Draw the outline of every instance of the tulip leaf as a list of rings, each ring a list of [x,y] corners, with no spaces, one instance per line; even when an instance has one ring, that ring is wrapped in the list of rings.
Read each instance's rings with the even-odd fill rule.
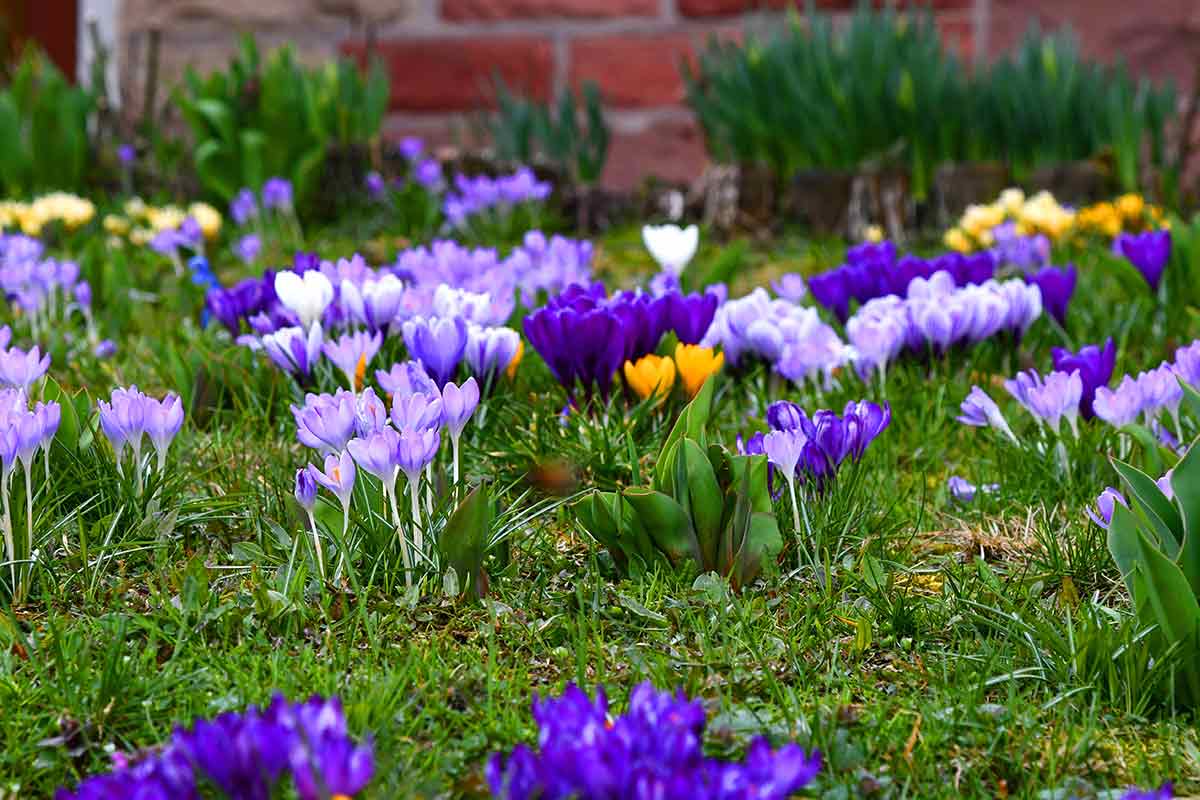
[[[1187,641],[1200,630],[1200,605],[1181,569],[1161,552],[1148,537],[1142,533],[1132,512],[1116,503],[1109,531],[1109,548],[1134,599],[1138,615],[1143,623],[1157,625],[1168,643]]]
[[[1200,450],[1194,443],[1181,462],[1175,467],[1170,480],[1176,502],[1182,516],[1182,544],[1179,552],[1175,557],[1191,587],[1193,595],[1200,597]]]
[[[691,519],[702,557],[702,569],[707,570],[715,569],[724,508],[723,495],[707,456],[697,443],[690,439],[683,439],[679,445],[678,461],[685,474]]]
[[[1183,392],[1183,400],[1193,417],[1200,421],[1200,394],[1189,384],[1181,378],[1177,376],[1177,380],[1181,387]]]
[[[1175,506],[1170,502],[1151,478],[1134,467],[1114,459],[1113,464],[1150,523],[1168,558],[1174,559],[1179,550],[1184,524]]]
[[[682,506],[668,495],[644,488],[635,488],[624,491],[623,498],[631,507],[647,534],[660,551],[664,553],[674,566],[679,567],[691,560],[699,571],[702,561],[699,547],[691,522]]]
[[[461,592],[468,593],[476,599],[486,595],[488,579],[483,566],[491,533],[492,519],[492,508],[486,484],[481,484],[472,490],[452,514],[439,536],[437,544],[442,557],[443,567],[453,568],[458,579]]]
[[[693,400],[684,408],[668,436],[660,452],[665,455],[656,463],[654,487],[659,491],[663,491],[673,471],[673,450],[678,441],[685,437],[693,439],[703,447],[706,446],[704,428],[710,415],[715,382],[711,376],[705,382]]]
[[[754,581],[761,572],[765,565],[775,561],[782,549],[782,539],[774,513],[753,512],[750,517],[748,528],[740,549],[735,560],[735,570],[733,574],[733,582],[736,589]]]
[[[629,557],[622,545],[619,527],[613,509],[618,498],[615,493],[594,491],[576,502],[572,507],[577,520],[586,533],[610,552],[619,569],[623,571],[627,570]]]

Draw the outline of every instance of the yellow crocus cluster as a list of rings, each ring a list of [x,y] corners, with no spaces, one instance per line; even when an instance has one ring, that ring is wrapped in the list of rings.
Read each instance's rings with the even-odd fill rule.
[[[105,230],[115,236],[125,236],[135,245],[144,245],[162,231],[177,229],[188,216],[195,219],[206,239],[211,241],[219,235],[223,222],[222,215],[211,205],[201,202],[191,203],[187,208],[174,205],[153,206],[138,198],[131,198],[122,207],[123,214],[108,214],[104,221]]]
[[[1015,216],[1018,226],[1018,233],[1025,235],[1040,233],[1044,234],[1054,242],[1069,231],[1074,223],[1075,213],[1058,202],[1049,191],[1041,191],[1025,201]]]
[[[55,222],[60,222],[69,230],[74,230],[88,223],[95,217],[96,211],[95,205],[91,201],[73,194],[62,192],[53,192],[39,197],[27,203],[21,202],[0,202],[0,230],[14,228],[29,236],[39,236],[46,225]]]
[[[1111,202],[1101,202],[1082,208],[1077,215],[1076,227],[1079,233],[1101,235],[1112,239],[1122,232],[1137,232],[1163,226],[1164,213],[1161,207],[1146,202],[1142,195],[1135,193],[1128,193],[1117,198]]]
[[[661,403],[668,397],[678,377],[688,398],[694,397],[708,378],[720,370],[724,362],[723,353],[714,353],[714,349],[695,345],[677,344],[673,358],[669,356],[647,355],[635,362],[626,361],[623,372],[627,383],[642,401],[655,396],[656,404]]]

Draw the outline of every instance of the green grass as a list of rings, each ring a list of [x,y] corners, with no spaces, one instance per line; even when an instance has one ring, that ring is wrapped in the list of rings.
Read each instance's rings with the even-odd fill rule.
[[[986,384],[1028,366],[1049,370],[1049,347],[1118,338],[1118,375],[1155,365],[1200,332],[1187,313],[1166,314],[1099,247],[1071,254],[1082,271],[1067,331],[1041,320],[1018,350],[996,342],[931,363],[908,362],[889,370],[887,386],[865,388],[852,376],[824,397],[753,374],[722,381],[708,435],[732,447],[735,435],[762,428],[766,402],[787,397],[811,410],[865,397],[892,402],[893,424],[811,509],[818,539],[800,559],[787,505],[778,507],[786,548],[778,568],[736,597],[719,582],[663,573],[625,581],[555,502],[510,537],[507,560],[491,560],[491,593],[482,605],[451,599],[431,584],[418,598],[367,569],[355,581],[323,586],[313,578],[299,511],[290,498],[294,470],[313,457],[294,442],[289,381],[247,352],[194,325],[200,297],[145,256],[84,253],[85,275],[111,274],[97,305],[121,352],[109,363],[57,348],[52,373],[61,384],[104,397],[112,386],[135,382],[151,393],[178,388],[190,408],[158,506],[136,502],[109,457],[54,451],[55,503],[29,603],[0,610],[0,795],[41,797],[106,765],[110,752],[152,746],[180,722],[265,701],[272,692],[337,694],[344,700],[353,732],[374,736],[378,769],[369,797],[482,797],[485,757],[535,735],[528,712],[531,692],[555,693],[567,682],[606,687],[618,708],[637,681],[685,689],[710,707],[709,748],[734,755],[757,733],[821,748],[827,766],[809,795],[823,797],[1089,797],[1104,789],[1173,780],[1181,793],[1200,791],[1200,739],[1193,716],[1169,702],[1169,662],[1153,668],[1102,536],[1082,511],[1115,476],[1105,459],[1117,440],[1097,424],[1074,451],[1067,476],[953,420],[971,382]],[[644,481],[680,404],[626,418],[623,401],[591,420],[558,418],[564,395],[529,351],[514,383],[491,401],[485,425],[468,429],[463,458],[469,480],[493,479],[503,505],[548,500],[525,480],[540,465],[566,461],[577,491]],[[734,297],[786,270],[811,271],[837,263],[838,245],[789,237],[774,244],[706,245],[692,270],[730,271]],[[611,284],[627,285],[650,268],[633,232],[618,232],[602,243],[597,270]],[[944,486],[951,473],[1001,487],[965,509],[950,503]],[[319,235],[313,242],[324,255],[349,254],[355,242]],[[1032,428],[1011,403],[1002,403],[1018,431]],[[226,283],[237,270],[219,262]]]

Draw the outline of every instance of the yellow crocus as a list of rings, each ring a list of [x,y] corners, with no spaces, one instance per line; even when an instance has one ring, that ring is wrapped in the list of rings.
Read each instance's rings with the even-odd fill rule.
[[[877,225],[868,225],[864,231],[864,240],[868,242],[875,243],[881,242],[884,237],[884,232],[881,226]]]
[[[668,396],[675,382],[676,372],[675,362],[671,358],[649,354],[635,362],[626,361],[624,365],[624,375],[628,384],[640,398],[644,400],[653,396],[659,404]]]
[[[1140,221],[1145,209],[1145,203],[1144,199],[1140,194],[1132,193],[1128,193],[1117,198],[1114,205],[1117,211],[1125,221]]]
[[[948,248],[963,253],[969,252],[972,248],[971,242],[963,231],[958,228],[952,228],[944,234],[943,241]]]
[[[112,214],[107,214],[104,219],[103,224],[104,229],[111,234],[118,236],[124,236],[130,231],[130,223],[126,218]]]
[[[200,227],[204,237],[208,240],[213,240],[219,235],[222,224],[222,216],[216,209],[207,203],[198,202],[190,205],[188,209],[188,215],[195,219]]]
[[[722,368],[724,361],[724,353],[714,354],[714,349],[695,345],[681,344],[676,345],[674,356],[679,375],[689,398],[694,397],[702,387],[707,379]]]

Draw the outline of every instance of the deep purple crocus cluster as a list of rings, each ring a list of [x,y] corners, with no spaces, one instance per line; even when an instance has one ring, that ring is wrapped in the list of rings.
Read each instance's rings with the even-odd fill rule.
[[[983,283],[993,277],[997,265],[995,256],[988,251],[967,255],[956,252],[950,252],[927,260],[911,254],[899,257],[895,246],[890,240],[877,243],[865,243],[849,249],[844,264],[809,279],[808,285],[813,297],[823,306],[831,311],[844,323],[849,317],[851,300],[864,304],[873,299],[892,295],[903,297],[915,278],[929,278],[939,272],[948,273],[958,287]]]
[[[704,756],[703,736],[706,719],[703,705],[678,693],[659,692],[647,682],[633,689],[628,712],[610,719],[606,695],[599,689],[594,700],[574,685],[569,685],[560,698],[533,698],[533,716],[539,728],[537,750],[519,744],[508,757],[494,753],[487,766],[487,780],[493,796],[504,800],[770,800],[784,800],[814,779],[822,767],[820,754],[789,743],[775,750],[761,736],[751,741],[744,761],[728,762]]]
[[[943,354],[956,347],[971,347],[996,335],[1008,335],[1019,341],[1043,311],[1041,290],[1020,280],[991,281],[959,288],[950,273],[938,272],[928,279],[916,277],[909,286],[907,298],[889,296],[867,301],[846,324],[847,337],[856,354],[855,361],[858,372],[865,377],[874,371],[884,372],[888,364],[906,351],[918,354]]]
[[[771,464],[771,480],[775,469],[782,469],[786,480],[790,474],[801,483],[812,483],[818,491],[825,490],[847,458],[857,464],[870,444],[891,424],[890,404],[879,405],[868,401],[849,402],[840,417],[835,411],[823,409],[817,411],[810,417],[798,404],[788,401],[776,401],[769,406],[767,414],[768,433],[758,433],[743,442],[739,437],[738,451],[745,454],[766,454]],[[772,484],[772,494],[777,495],[777,488]]]
[[[830,326],[822,322],[816,310],[779,298],[772,299],[765,289],[759,288],[747,296],[723,303],[717,310],[711,326],[701,342],[704,347],[721,346],[727,363],[734,369],[754,360],[760,360],[770,365],[774,371],[798,385],[810,379],[817,381],[824,387],[831,385],[835,372],[851,360],[853,353]]]
[[[231,800],[265,800],[289,782],[300,800],[326,800],[331,797],[352,797],[367,787],[375,771],[372,741],[359,744],[350,738],[340,700],[315,697],[303,703],[291,703],[278,694],[265,709],[251,707],[240,713],[224,713],[211,720],[197,720],[190,728],[177,727],[162,748],[135,760],[123,755],[115,760],[115,770],[88,778],[73,790],[59,789],[55,800],[115,800],[129,798],[170,798],[174,800],[199,800],[210,786]]]
[[[473,177],[456,175],[452,187],[443,200],[443,211],[451,227],[458,228],[469,222],[471,218],[488,213],[503,213],[515,206],[525,203],[544,201],[550,195],[552,188],[550,183],[538,180],[530,167],[521,167],[512,174],[495,177],[484,175]]]
[[[654,352],[667,331],[675,331],[681,342],[693,344],[705,336],[717,310],[718,299],[709,293],[685,295],[675,289],[658,296],[635,292],[621,292],[608,296],[603,285],[597,282],[590,286],[572,285],[524,319],[524,329],[530,343],[571,396],[580,388],[586,397],[595,388],[603,398],[609,395],[614,374],[627,361],[634,361]]]

